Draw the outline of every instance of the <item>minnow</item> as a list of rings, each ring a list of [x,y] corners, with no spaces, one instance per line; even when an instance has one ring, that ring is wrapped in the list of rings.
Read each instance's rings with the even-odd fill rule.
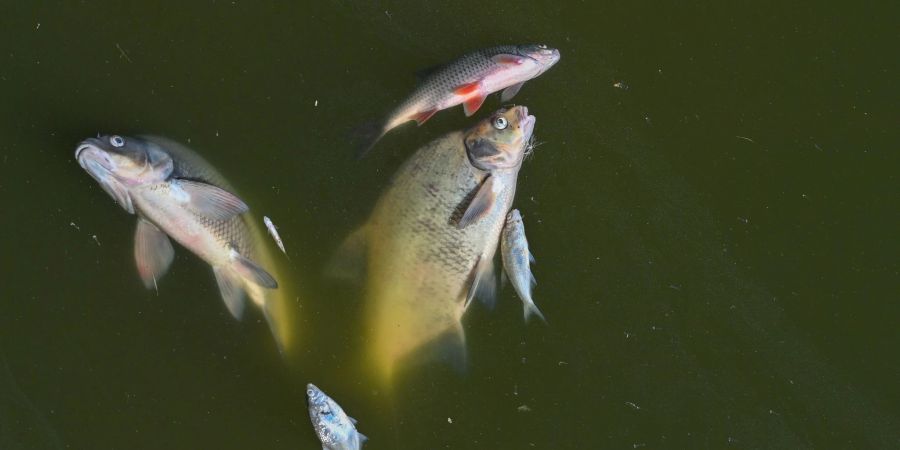
[[[465,55],[424,75],[422,81],[409,97],[391,112],[383,122],[364,133],[360,157],[368,153],[383,136],[392,129],[409,121],[415,121],[421,126],[438,111],[463,104],[466,117],[473,115],[481,106],[487,96],[495,92],[502,91],[501,100],[506,103],[517,94],[525,82],[539,76],[560,60],[559,50],[542,45],[520,45],[516,46],[500,46],[479,50]]]
[[[314,429],[322,445],[323,450],[359,450],[368,438],[356,430],[357,421],[346,414],[336,402],[312,383],[307,385],[308,411]]]
[[[513,209],[507,216],[501,240],[501,255],[506,275],[518,295],[522,301],[524,309],[524,316],[526,323],[531,315],[536,315],[546,323],[546,319],[532,299],[532,289],[536,282],[529,265],[534,262],[534,258],[529,249],[525,233],[522,217],[518,209]]]
[[[287,255],[282,239],[281,239],[276,227],[269,217],[265,216],[264,215],[263,220],[265,225],[268,232],[275,241],[278,246],[283,253]]]

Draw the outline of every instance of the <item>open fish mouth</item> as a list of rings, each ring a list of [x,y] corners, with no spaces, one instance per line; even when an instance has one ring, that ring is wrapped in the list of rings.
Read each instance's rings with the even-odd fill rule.
[[[531,138],[536,120],[535,116],[528,114],[528,108],[525,106],[520,106],[518,112],[520,124],[522,131],[524,141],[528,142]]]
[[[76,148],[75,155],[79,164],[92,178],[96,180],[103,190],[108,194],[122,207],[130,213],[134,213],[134,208],[130,196],[126,187],[117,178],[114,173],[114,165],[105,152],[89,141],[85,141]]]

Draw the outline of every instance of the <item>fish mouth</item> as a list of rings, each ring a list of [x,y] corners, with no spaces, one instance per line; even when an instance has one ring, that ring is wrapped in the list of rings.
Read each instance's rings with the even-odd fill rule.
[[[96,144],[101,141],[92,138],[84,141],[76,148],[75,156],[79,164],[101,187],[108,194],[124,209],[130,213],[134,214],[134,207],[129,193],[127,188],[115,174],[115,164],[109,158],[106,152]]]
[[[100,140],[95,138],[89,138],[80,142],[75,152],[75,157],[81,167],[88,169],[85,165],[85,158],[81,157],[85,155],[85,151],[92,149],[96,151],[87,154],[96,154],[105,155],[105,153],[102,149]],[[108,159],[104,157],[103,159],[108,163],[109,163]]]
[[[518,112],[518,116],[520,124],[522,130],[523,140],[527,142],[531,138],[536,120],[535,116],[528,114],[528,108],[525,106],[520,106]]]

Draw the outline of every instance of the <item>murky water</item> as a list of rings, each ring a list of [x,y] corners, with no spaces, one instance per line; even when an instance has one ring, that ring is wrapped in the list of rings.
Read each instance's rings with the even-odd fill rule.
[[[118,2],[4,2],[0,8],[0,197],[3,201],[0,300],[0,447],[6,449],[319,448],[306,412],[304,384],[313,381],[343,405],[371,440],[365,448],[886,448],[900,446],[900,365],[897,182],[896,14],[861,6],[734,6],[703,2],[673,6],[568,2],[420,4],[416,2],[206,2],[194,5],[123,5]],[[522,324],[521,303],[507,287],[494,311],[475,307],[465,317],[469,365],[462,375],[440,363],[410,369],[390,386],[377,385],[364,364],[363,297],[356,288],[322,278],[322,268],[342,239],[365,219],[394,170],[422,143],[472,123],[458,108],[440,113],[423,128],[408,126],[389,134],[366,160],[354,161],[347,131],[386,112],[412,90],[414,72],[480,46],[541,40],[561,49],[562,61],[515,97],[537,117],[536,134],[543,143],[522,168],[516,205],[525,216],[539,283],[534,296],[550,324]],[[239,324],[226,312],[208,266],[182,249],[157,292],[144,290],[132,264],[133,221],[75,164],[75,143],[97,133],[161,134],[190,145],[225,173],[257,215],[269,215],[279,226],[291,259],[276,259],[296,300],[296,346],[282,359],[261,316],[255,313]],[[477,117],[500,105],[492,96]]]

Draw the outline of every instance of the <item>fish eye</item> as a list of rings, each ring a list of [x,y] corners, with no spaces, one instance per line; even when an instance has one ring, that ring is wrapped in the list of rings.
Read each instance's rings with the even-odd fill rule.
[[[125,145],[125,141],[123,137],[116,135],[112,135],[109,139],[110,144],[114,147],[122,147]]]
[[[493,125],[495,129],[502,130],[508,127],[508,120],[504,117],[500,116],[496,118],[495,118],[493,122]]]

